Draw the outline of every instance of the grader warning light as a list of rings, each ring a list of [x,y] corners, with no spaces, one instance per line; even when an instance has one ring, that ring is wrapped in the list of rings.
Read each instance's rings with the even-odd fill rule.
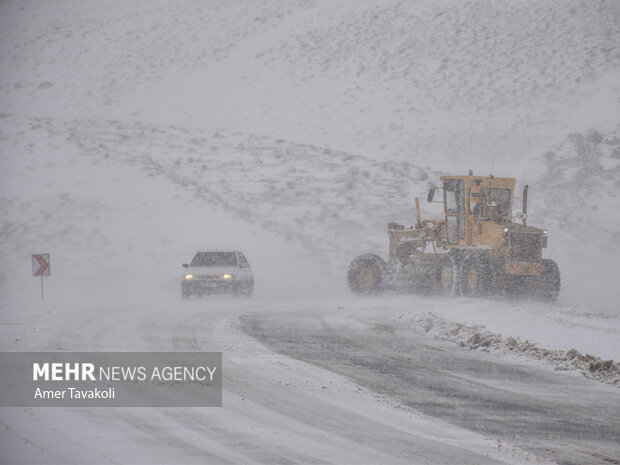
[[[416,198],[416,224],[408,229],[397,223],[388,223],[389,253],[387,261],[374,254],[365,254],[353,259],[348,271],[348,284],[353,292],[367,294],[389,289],[433,292],[443,294],[483,295],[500,292],[524,295],[555,302],[560,292],[560,273],[555,261],[542,258],[542,249],[547,247],[547,231],[527,225],[527,185],[523,193],[523,211],[514,217],[522,223],[513,222],[512,207],[516,179],[508,178],[474,176],[471,170],[469,176],[443,176],[441,188],[430,188],[427,200],[434,203],[437,190],[442,192],[443,219],[421,220],[419,202]]]

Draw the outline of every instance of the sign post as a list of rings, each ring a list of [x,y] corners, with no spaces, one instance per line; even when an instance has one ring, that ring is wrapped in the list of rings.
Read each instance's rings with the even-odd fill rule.
[[[50,276],[51,272],[50,261],[50,254],[32,254],[32,263],[33,277],[41,277],[41,295],[42,303],[44,300],[44,291],[43,276]]]

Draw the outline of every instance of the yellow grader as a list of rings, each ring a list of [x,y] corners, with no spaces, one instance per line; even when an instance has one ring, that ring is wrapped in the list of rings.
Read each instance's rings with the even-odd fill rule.
[[[560,290],[560,273],[555,261],[542,258],[542,249],[547,247],[547,231],[527,225],[527,185],[523,192],[523,211],[512,218],[512,207],[515,179],[507,178],[475,176],[470,171],[468,176],[442,176],[442,188],[430,188],[427,202],[434,202],[435,190],[443,190],[443,219],[421,220],[419,199],[415,198],[417,223],[409,228],[396,223],[388,223],[389,255],[387,262],[375,254],[360,255],[353,260],[348,271],[348,284],[353,292],[363,294],[379,293],[385,290],[416,291],[444,294],[459,294],[476,296],[498,293],[516,294],[547,301],[556,301]]]

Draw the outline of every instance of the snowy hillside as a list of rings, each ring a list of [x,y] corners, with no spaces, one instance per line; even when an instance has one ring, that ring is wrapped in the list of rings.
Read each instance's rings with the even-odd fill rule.
[[[385,160],[403,160],[440,169],[511,172],[522,178],[528,171],[521,160],[535,158],[572,132],[585,132],[593,127],[603,132],[613,128],[618,114],[620,7],[617,1],[521,1],[508,4],[486,1],[297,1],[238,2],[225,6],[218,2],[117,1],[102,3],[94,0],[56,4],[38,0],[2,4],[0,43],[3,71],[0,81],[4,112],[11,114],[114,119],[248,132]]]

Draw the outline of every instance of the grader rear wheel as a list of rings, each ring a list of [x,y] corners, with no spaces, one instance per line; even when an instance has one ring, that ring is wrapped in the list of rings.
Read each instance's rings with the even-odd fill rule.
[[[555,261],[548,259],[543,259],[542,264],[543,270],[538,281],[537,295],[542,301],[555,302],[559,296],[561,281],[559,268],[555,262]]]
[[[467,270],[465,278],[467,282],[467,288],[472,289],[473,289],[477,288],[478,284],[478,272],[475,268],[471,268]]]
[[[448,257],[446,256],[439,261],[436,274],[437,290],[440,295],[449,295],[454,293],[456,289],[457,276],[455,263],[452,257]]]
[[[459,282],[462,294],[467,295],[476,296],[485,295],[489,292],[491,284],[491,269],[485,256],[473,256],[465,259],[462,263]]]

